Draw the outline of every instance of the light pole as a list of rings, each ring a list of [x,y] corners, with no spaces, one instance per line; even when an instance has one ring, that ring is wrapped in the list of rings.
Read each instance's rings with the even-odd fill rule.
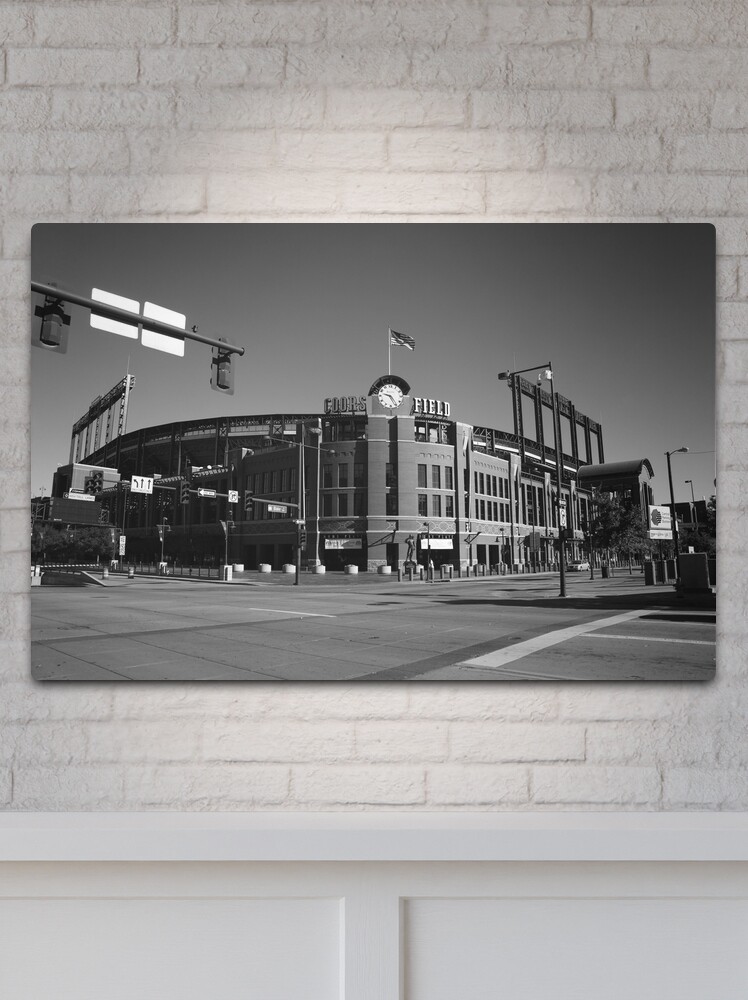
[[[426,563],[427,581],[433,583],[433,579],[431,567],[432,560],[431,539],[431,528],[430,521],[424,523],[423,527],[427,528],[427,558],[423,561]]]
[[[694,523],[695,527],[698,527],[698,522],[697,511],[695,505],[695,499],[693,485],[693,481],[691,479],[683,481],[684,483],[690,485],[692,500],[692,506]]]
[[[561,523],[562,503],[562,460],[560,448],[560,428],[558,422],[558,415],[557,396],[553,382],[553,374],[552,365],[550,361],[545,365],[535,366],[521,370],[500,372],[497,376],[499,380],[507,381],[511,380],[517,375],[532,371],[543,371],[545,377],[551,384],[551,391],[553,418],[554,442],[554,448],[556,459],[557,496],[556,501],[559,548],[560,588],[559,597],[566,597],[564,528]]]
[[[667,459],[668,475],[671,504],[672,523],[676,568],[676,588],[680,583],[679,541],[678,534],[677,519],[675,507],[671,465],[671,455],[678,453],[687,453],[689,449],[685,446],[682,447],[665,453]]]

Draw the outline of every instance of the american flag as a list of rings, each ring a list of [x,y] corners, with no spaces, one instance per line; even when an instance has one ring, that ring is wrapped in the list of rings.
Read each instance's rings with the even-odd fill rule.
[[[390,344],[394,346],[404,346],[413,352],[415,348],[415,342],[413,338],[405,334],[399,333],[391,329],[390,330]]]

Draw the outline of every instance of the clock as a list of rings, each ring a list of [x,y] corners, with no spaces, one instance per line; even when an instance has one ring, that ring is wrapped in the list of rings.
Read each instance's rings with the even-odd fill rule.
[[[403,390],[397,385],[391,382],[387,382],[380,387],[378,394],[378,398],[382,406],[389,408],[396,408],[403,402]]]

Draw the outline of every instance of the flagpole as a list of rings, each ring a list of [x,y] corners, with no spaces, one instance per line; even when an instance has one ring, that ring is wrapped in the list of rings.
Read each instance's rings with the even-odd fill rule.
[[[391,373],[391,327],[388,327],[388,375],[392,374]]]

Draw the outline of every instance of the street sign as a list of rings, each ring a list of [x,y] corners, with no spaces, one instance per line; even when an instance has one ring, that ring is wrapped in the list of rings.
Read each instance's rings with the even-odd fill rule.
[[[672,526],[672,515],[669,507],[662,505],[650,505],[648,508],[648,530],[647,534],[650,539],[663,540],[671,540],[673,537]]]
[[[567,510],[565,504],[560,506],[559,513],[559,523],[561,527],[565,528],[567,525]]]
[[[239,496],[238,491],[232,490],[228,490],[228,503],[239,503]]]
[[[673,536],[672,531],[661,529],[652,529],[647,532],[647,536],[651,539],[656,540],[672,540]]]
[[[87,502],[95,502],[95,496],[90,494],[86,494],[74,491],[70,491],[63,494],[65,499],[88,501]]]
[[[130,488],[132,493],[152,494],[154,481],[153,478],[132,475],[131,480],[131,484]]]
[[[126,535],[119,535],[119,555],[121,556],[125,555],[126,547]]]
[[[217,492],[215,489],[201,488],[197,488],[197,496],[202,497],[214,498],[217,496]]]
[[[284,505],[280,504],[270,504],[270,502],[267,506],[267,510],[269,513],[288,514],[288,507]]]

